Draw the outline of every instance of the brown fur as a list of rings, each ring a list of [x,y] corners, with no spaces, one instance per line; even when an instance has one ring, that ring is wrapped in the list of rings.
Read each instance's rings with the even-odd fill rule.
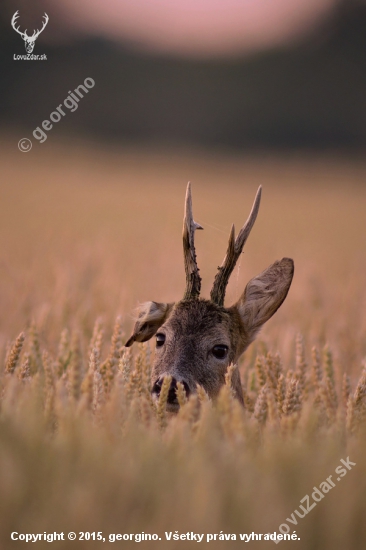
[[[190,391],[194,392],[197,384],[201,385],[212,399],[216,397],[225,381],[225,375],[228,365],[236,363],[240,356],[254,339],[261,327],[278,309],[287,295],[293,277],[293,261],[285,257],[281,262],[276,262],[261,274],[249,282],[243,294],[236,304],[229,308],[219,306],[211,301],[201,299],[183,300],[175,304],[160,304],[149,302],[141,306],[141,312],[133,333],[126,346],[130,345],[135,341],[145,341],[158,332],[165,335],[165,342],[163,346],[156,349],[151,380],[153,384],[159,379],[171,374],[177,381],[184,381],[188,384]],[[244,403],[239,374],[237,370],[232,381],[233,389],[240,402]],[[227,357],[223,360],[215,358],[212,352],[215,345],[226,345],[229,351]]]

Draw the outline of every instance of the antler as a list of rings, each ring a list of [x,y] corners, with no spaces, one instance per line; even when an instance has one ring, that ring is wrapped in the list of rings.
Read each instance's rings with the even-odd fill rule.
[[[250,214],[245,224],[240,231],[236,239],[235,238],[235,227],[232,225],[227,251],[225,258],[218,270],[210,295],[213,302],[223,307],[227,284],[230,276],[242,251],[248,237],[255,222],[259,209],[261,197],[261,186],[259,186]]]
[[[33,32],[32,39],[33,37],[35,41],[36,40],[41,32],[42,32],[48,23],[49,19],[48,15],[45,12],[43,17],[45,18],[45,19],[43,23],[42,28],[39,30]]]
[[[14,30],[19,33],[22,37],[24,40],[26,36],[27,38],[26,30],[24,33],[20,31],[20,26],[16,27],[16,22],[19,16],[19,10],[17,10],[14,14],[11,21],[11,24]]]
[[[183,247],[186,278],[186,287],[184,297],[184,299],[198,298],[200,293],[201,285],[201,279],[196,260],[196,256],[194,244],[194,233],[196,229],[203,229],[203,227],[194,221],[193,217],[192,206],[191,186],[189,181],[187,186],[185,204],[185,212],[183,226]]]

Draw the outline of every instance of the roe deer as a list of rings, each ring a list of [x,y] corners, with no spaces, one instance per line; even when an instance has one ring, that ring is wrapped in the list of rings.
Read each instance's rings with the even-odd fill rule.
[[[252,209],[247,221],[236,238],[234,225],[232,226],[226,255],[216,275],[209,300],[200,298],[201,279],[196,260],[194,241],[194,233],[196,229],[204,229],[193,219],[190,182],[187,187],[183,228],[183,245],[186,276],[186,287],[183,299],[176,303],[147,302],[141,305],[132,335],[126,343],[127,348],[135,341],[144,342],[156,335],[156,348],[151,379],[153,397],[158,398],[164,377],[170,375],[172,379],[167,402],[167,411],[178,412],[179,406],[176,395],[177,381],[182,383],[188,398],[190,393],[195,392],[197,384],[201,385],[211,399],[215,398],[225,382],[225,374],[228,366],[235,363],[255,337],[262,326],[277,310],[285,300],[292,281],[294,270],[293,260],[288,258],[277,261],[249,282],[239,300],[229,308],[224,307],[225,292],[228,281],[256,219],[261,199],[261,187],[258,189]],[[243,405],[243,395],[238,368],[233,371],[232,384],[233,392]]]

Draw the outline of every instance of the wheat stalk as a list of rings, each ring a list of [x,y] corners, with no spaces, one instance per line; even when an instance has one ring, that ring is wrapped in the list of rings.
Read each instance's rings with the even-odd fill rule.
[[[157,406],[157,416],[159,420],[160,427],[163,428],[166,426],[166,408],[168,395],[171,383],[172,377],[170,376],[165,376],[163,380]]]
[[[25,337],[25,333],[21,332],[18,336],[10,350],[5,366],[5,373],[9,374],[13,374],[13,373],[17,366],[20,356],[24,341]]]

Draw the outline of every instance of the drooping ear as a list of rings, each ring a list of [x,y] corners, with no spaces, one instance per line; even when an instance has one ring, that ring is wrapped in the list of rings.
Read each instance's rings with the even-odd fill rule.
[[[128,340],[125,345],[125,347],[130,347],[135,341],[140,342],[144,342],[148,340],[156,333],[160,326],[164,323],[173,307],[175,303],[159,303],[151,301],[144,303],[139,307],[137,320],[134,327],[132,336]]]
[[[294,270],[294,264],[292,259],[288,258],[284,258],[274,263],[247,284],[245,291],[234,307],[238,310],[248,335],[252,341],[256,334],[265,322],[270,319],[281,305],[285,299],[289,290],[292,281]]]

